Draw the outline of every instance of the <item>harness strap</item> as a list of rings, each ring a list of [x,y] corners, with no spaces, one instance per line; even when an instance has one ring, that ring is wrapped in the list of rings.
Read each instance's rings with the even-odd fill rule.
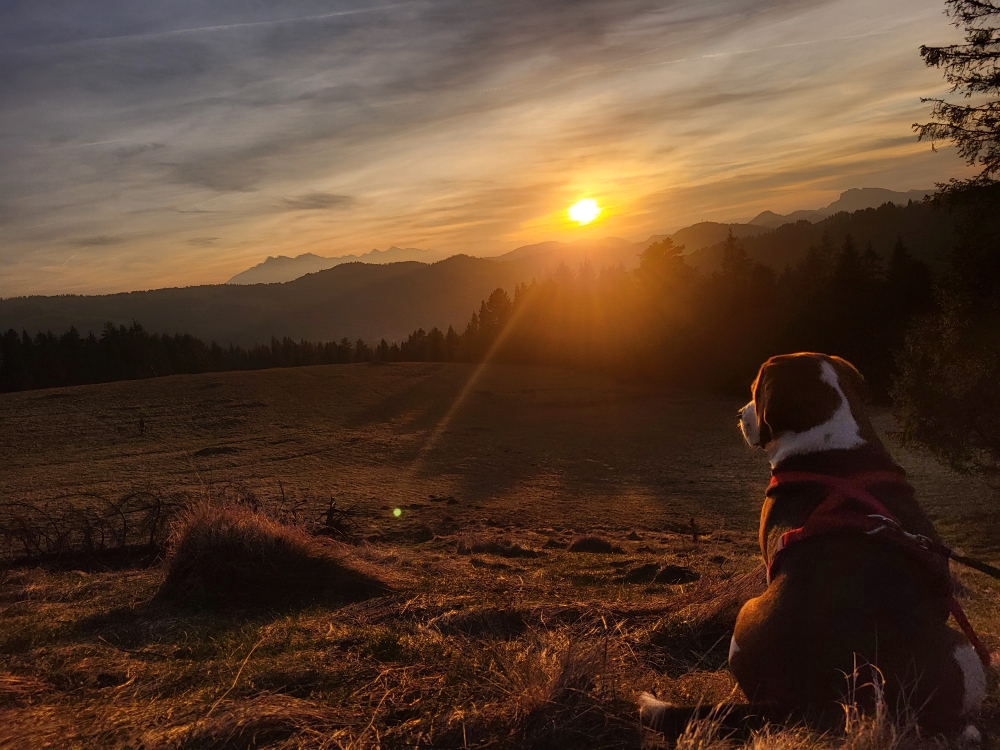
[[[978,637],[965,614],[963,609],[957,599],[952,595],[949,600],[949,609],[951,613],[974,649],[984,667],[988,669],[990,665],[990,653]]]
[[[787,471],[773,474],[767,489],[768,493],[780,484],[808,482],[824,484],[829,490],[829,494],[809,516],[803,526],[784,533],[780,538],[773,556],[766,567],[768,584],[773,579],[779,556],[783,549],[792,543],[816,535],[836,530],[856,530],[866,534],[872,533],[878,524],[873,522],[872,516],[889,519],[898,526],[898,522],[886,506],[867,490],[869,486],[877,484],[892,484],[909,486],[899,473],[887,471],[868,472],[845,478],[807,472]],[[864,507],[865,513],[858,513],[844,506],[847,499],[853,499]]]
[[[823,484],[830,492],[807,518],[803,526],[785,532],[779,539],[774,554],[767,563],[767,584],[773,580],[781,554],[790,544],[815,536],[836,531],[853,530],[872,536],[890,536],[903,546],[917,551],[933,566],[940,566],[947,575],[948,560],[952,557],[952,550],[922,535],[909,533],[887,507],[867,489],[875,484],[890,484],[910,488],[902,474],[890,471],[867,472],[846,478],[808,472],[787,471],[773,474],[767,489],[768,493],[779,484],[809,482]],[[977,636],[961,606],[951,591],[950,575],[948,581],[948,608],[986,669],[990,666],[990,654]],[[848,499],[862,506],[862,512],[847,506]]]

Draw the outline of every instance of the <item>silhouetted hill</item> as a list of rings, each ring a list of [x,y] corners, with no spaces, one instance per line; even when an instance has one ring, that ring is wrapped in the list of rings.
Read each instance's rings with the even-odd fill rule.
[[[712,222],[701,222],[679,230],[672,235],[662,234],[653,235],[644,241],[634,242],[620,238],[610,237],[594,240],[581,240],[569,243],[550,241],[523,246],[495,258],[498,262],[522,261],[539,274],[555,271],[561,263],[575,271],[583,261],[589,262],[597,272],[602,268],[621,265],[628,269],[637,268],[640,254],[652,243],[671,237],[676,244],[685,246],[687,253],[722,242],[731,230],[735,236],[742,238],[768,232],[766,227],[743,224],[728,224]]]
[[[74,325],[81,333],[100,332],[106,322],[129,325],[136,319],[151,333],[189,333],[204,339],[247,346],[269,341],[272,336],[319,341],[362,338],[369,342],[402,340],[417,328],[464,328],[471,315],[497,286],[512,293],[516,284],[545,276],[563,263],[574,271],[587,259],[596,271],[607,265],[637,266],[640,253],[660,235],[636,244],[619,238],[571,243],[548,242],[525,246],[498,259],[457,256],[431,264],[412,261],[388,264],[346,263],[286,283],[246,285],[230,284],[157,290],[98,296],[23,297],[0,300],[0,329],[61,332]],[[754,226],[704,223],[674,233],[675,242],[691,247],[733,233],[741,237],[749,256],[780,271],[804,258],[811,246],[840,249],[847,234],[851,234],[861,252],[869,242],[885,258],[900,237],[914,255],[934,265],[954,239],[954,223],[947,213],[922,202],[899,206],[888,202],[878,208],[848,213],[842,212],[814,224],[804,220],[769,231]],[[709,274],[719,267],[722,249],[719,242],[687,253],[688,263]]]
[[[812,223],[820,221],[829,216],[824,209],[801,209],[785,215],[777,214],[770,211],[765,211],[759,214],[751,220],[751,223],[773,229],[777,228],[785,224],[793,224],[803,220]]]
[[[843,211],[852,212],[869,208],[875,208],[889,202],[899,205],[905,205],[911,201],[920,203],[926,196],[934,194],[935,190],[913,190],[905,192],[900,192],[879,188],[852,188],[842,193],[839,199],[828,205],[825,210],[830,215]]]
[[[219,342],[246,345],[269,341],[272,336],[314,340],[364,339],[368,341],[405,339],[416,327],[464,327],[474,310],[498,286],[512,291],[517,282],[530,281],[533,272],[518,262],[501,263],[487,259],[456,256],[433,264],[410,262],[383,264],[347,263],[284,284],[218,285],[166,289],[97,296],[22,297],[0,300],[0,330],[63,331],[72,325],[85,334],[89,330],[99,334],[105,322],[128,324],[137,319],[150,332],[173,334],[180,332]]]
[[[335,257],[326,257],[308,253],[294,257],[280,256],[270,256],[263,262],[229,279],[226,284],[282,283],[294,280],[308,274],[331,268],[345,263],[356,262],[376,263],[381,264],[414,260],[426,262],[434,259],[432,251],[415,248],[401,248],[394,246],[385,251],[374,249],[362,255],[350,255]]]
[[[934,190],[915,190],[900,192],[879,188],[852,188],[842,193],[838,199],[827,206],[813,210],[798,210],[784,216],[770,211],[764,211],[752,219],[750,223],[770,228],[776,228],[784,224],[796,223],[803,220],[815,223],[842,211],[852,212],[869,208],[875,208],[889,202],[899,205],[905,205],[911,201],[920,202],[928,195],[934,194]]]
[[[701,222],[677,231],[671,237],[675,245],[684,245],[687,252],[689,253],[724,241],[730,232],[737,238],[742,238],[759,235],[769,231],[767,227],[752,224],[732,224],[712,222]],[[658,239],[662,236],[655,236],[649,240]]]
[[[536,273],[555,270],[560,264],[564,264],[574,270],[583,262],[588,261],[598,270],[603,267],[612,267],[621,264],[628,268],[635,268],[638,264],[638,255],[646,245],[615,237],[609,237],[595,240],[580,240],[568,243],[556,241],[549,241],[523,246],[495,258],[498,262],[520,261],[528,263]]]
[[[897,239],[901,239],[913,255],[933,266],[938,264],[940,254],[950,248],[954,238],[954,219],[946,212],[924,203],[910,203],[902,206],[889,202],[877,208],[869,208],[851,213],[841,212],[815,223],[804,220],[780,226],[772,231],[743,239],[743,245],[750,257],[779,271],[802,260],[811,246],[839,249],[848,233],[852,236],[859,250],[863,252],[869,242],[883,258],[888,258]],[[689,254],[688,263],[709,274],[719,268],[722,255],[722,243]]]

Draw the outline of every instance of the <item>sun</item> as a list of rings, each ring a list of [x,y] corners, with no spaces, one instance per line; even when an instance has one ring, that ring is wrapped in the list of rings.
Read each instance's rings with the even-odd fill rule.
[[[570,219],[577,222],[581,225],[585,225],[591,223],[601,213],[601,209],[593,199],[584,199],[579,201],[569,208],[568,213]]]

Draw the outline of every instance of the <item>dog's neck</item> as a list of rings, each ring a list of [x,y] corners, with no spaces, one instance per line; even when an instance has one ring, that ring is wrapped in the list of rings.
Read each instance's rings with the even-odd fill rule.
[[[774,474],[785,471],[814,473],[835,476],[847,476],[876,471],[891,471],[905,476],[906,472],[899,466],[881,443],[877,441],[864,444],[857,448],[845,450],[834,450],[792,455],[788,457],[771,469]]]
[[[835,371],[829,363],[824,362],[821,368],[821,376],[824,381],[836,390],[842,402],[832,416],[825,422],[802,432],[787,431],[780,434],[767,445],[766,449],[772,469],[791,456],[833,450],[848,450],[860,447],[868,443],[861,435],[861,431],[852,413],[849,401],[841,387]]]

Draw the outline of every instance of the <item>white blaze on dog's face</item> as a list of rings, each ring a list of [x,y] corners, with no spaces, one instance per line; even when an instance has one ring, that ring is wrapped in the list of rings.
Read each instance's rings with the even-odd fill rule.
[[[877,439],[866,414],[863,396],[863,378],[851,364],[841,358],[815,353],[800,353],[772,357],[762,366],[752,387],[753,400],[740,411],[740,427],[747,444],[767,450],[772,467],[791,455],[830,450],[855,448]]]
[[[752,400],[742,408],[739,413],[740,421],[740,428],[743,436],[748,445],[752,447],[763,447],[760,442],[760,430],[754,401]]]

